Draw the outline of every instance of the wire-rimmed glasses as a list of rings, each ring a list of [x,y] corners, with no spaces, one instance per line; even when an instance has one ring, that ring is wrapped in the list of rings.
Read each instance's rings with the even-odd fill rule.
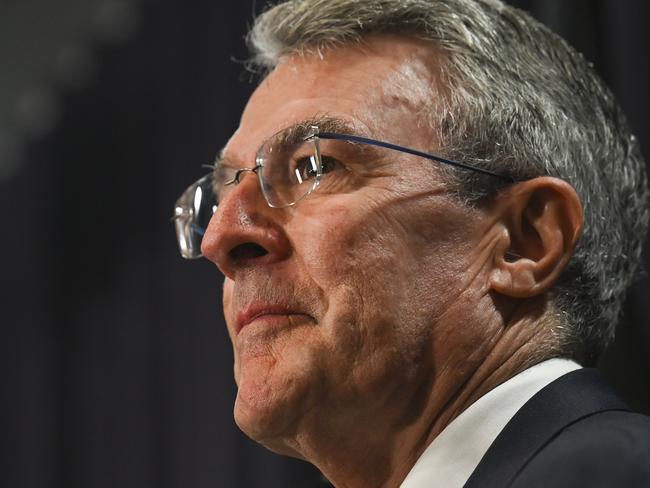
[[[187,259],[195,259],[202,256],[200,246],[209,222],[219,204],[227,195],[249,172],[257,175],[262,192],[269,206],[273,208],[282,208],[292,206],[310,194],[319,186],[331,163],[327,156],[321,153],[320,139],[328,139],[380,147],[418,156],[445,164],[511,181],[513,178],[470,164],[451,160],[414,149],[359,136],[320,131],[318,126],[308,127],[306,135],[303,126],[279,132],[264,143],[256,154],[255,166],[249,168],[235,167],[222,160],[216,162],[211,173],[201,178],[187,188],[176,202],[173,219],[175,226],[180,254]]]

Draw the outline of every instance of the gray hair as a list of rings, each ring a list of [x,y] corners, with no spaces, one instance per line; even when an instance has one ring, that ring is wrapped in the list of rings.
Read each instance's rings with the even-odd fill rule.
[[[588,364],[593,363],[614,334],[625,293],[639,265],[642,245],[648,226],[648,193],[644,163],[636,140],[611,93],[583,57],[558,36],[524,12],[494,0],[290,0],[269,9],[257,18],[248,38],[255,66],[269,71],[287,55],[319,53],[328,48],[359,42],[365,36],[376,33],[403,34],[430,41],[444,57],[439,75],[445,88],[443,108],[432,102],[430,117],[445,155],[521,179],[549,174],[569,182],[580,196],[585,212],[584,232],[571,261],[552,292],[560,352]],[[464,172],[455,172],[454,180],[468,201],[475,204],[494,192],[494,179]]]

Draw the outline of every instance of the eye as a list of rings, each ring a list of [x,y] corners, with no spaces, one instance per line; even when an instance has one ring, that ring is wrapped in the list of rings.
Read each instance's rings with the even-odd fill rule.
[[[342,163],[336,159],[332,157],[322,155],[321,160],[322,174],[328,173],[335,170],[343,167]]]
[[[294,165],[293,172],[298,183],[301,183],[317,176],[317,165],[316,160],[314,156],[310,156],[308,157],[303,157],[295,161]]]
[[[298,182],[301,183],[317,176],[317,166],[316,159],[312,156],[302,158],[296,161],[293,172]],[[343,167],[342,163],[335,158],[323,155],[321,158],[322,175]]]

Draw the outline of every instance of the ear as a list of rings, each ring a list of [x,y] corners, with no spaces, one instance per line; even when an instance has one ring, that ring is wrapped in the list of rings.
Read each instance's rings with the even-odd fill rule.
[[[526,298],[542,294],[551,288],[567,265],[574,250],[583,226],[583,212],[579,197],[573,187],[561,179],[550,177],[539,177],[512,186],[500,194],[491,210],[496,225],[501,225],[497,245],[493,247],[493,267],[489,279],[490,288],[500,294],[516,298]]]

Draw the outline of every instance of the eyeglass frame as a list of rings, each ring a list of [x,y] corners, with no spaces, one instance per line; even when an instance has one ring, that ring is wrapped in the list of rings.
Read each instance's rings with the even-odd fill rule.
[[[338,140],[374,146],[409,154],[455,167],[476,172],[501,179],[513,184],[517,180],[508,175],[498,173],[469,163],[453,160],[415,149],[387,142],[355,135],[332,132],[320,132],[319,127],[314,125],[310,127],[313,133],[304,138],[304,143],[313,140],[315,144],[317,167],[314,183],[308,191],[290,203],[283,205],[273,205],[265,191],[264,179],[263,175],[259,170],[264,166],[258,154],[255,166],[247,168],[246,167],[237,169],[232,179],[224,183],[224,186],[239,184],[242,174],[249,172],[255,173],[258,177],[261,189],[268,206],[272,208],[284,208],[295,205],[299,201],[311,194],[319,185],[322,177],[322,161],[320,153],[319,139]],[[196,181],[186,189],[176,203],[176,211],[171,220],[175,221],[181,218],[182,214],[178,212],[179,208],[179,203],[185,196],[188,191],[202,180],[211,175],[206,175]],[[177,239],[182,257],[189,259],[196,259],[202,257],[202,253],[187,254],[183,252],[181,243],[180,226],[176,225]],[[219,205],[217,201],[213,209],[213,215]],[[206,229],[199,229],[201,238]],[[192,230],[197,233],[197,228]]]
[[[449,165],[477,172],[502,179],[511,182],[515,182],[514,178],[467,163],[448,159],[415,149],[387,142],[354,135],[343,134],[332,132],[320,132],[318,126],[310,126],[313,132],[303,140],[306,142],[313,139],[321,139],[340,140],[348,142],[352,142],[380,147],[421,157]],[[255,166],[250,168],[241,168],[236,171],[235,176],[223,185],[238,184],[241,174],[247,172],[252,172],[258,174],[258,170],[264,166],[257,161]],[[315,187],[308,192],[286,207],[293,205],[313,191]],[[272,205],[266,200],[271,208],[284,208]]]

